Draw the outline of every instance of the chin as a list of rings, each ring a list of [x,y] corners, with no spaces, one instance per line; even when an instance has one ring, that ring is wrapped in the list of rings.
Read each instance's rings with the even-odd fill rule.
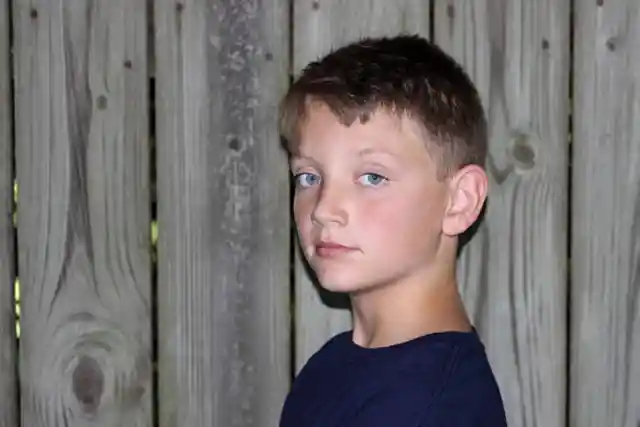
[[[336,293],[342,293],[346,294],[356,291],[357,287],[350,286],[350,284],[347,284],[333,281],[319,280],[320,286],[325,290],[329,292]]]
[[[317,274],[318,281],[321,287],[329,292],[342,293],[353,293],[365,290],[373,286],[367,281],[360,277],[356,277],[352,274],[333,274],[327,273],[323,274]]]

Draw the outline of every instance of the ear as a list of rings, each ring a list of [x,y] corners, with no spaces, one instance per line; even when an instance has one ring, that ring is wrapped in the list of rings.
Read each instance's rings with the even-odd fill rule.
[[[487,196],[488,188],[488,179],[484,170],[480,167],[476,165],[469,165],[462,168],[449,178],[449,198],[447,208],[443,220],[443,234],[450,236],[456,236],[465,232],[477,219],[481,212]]]

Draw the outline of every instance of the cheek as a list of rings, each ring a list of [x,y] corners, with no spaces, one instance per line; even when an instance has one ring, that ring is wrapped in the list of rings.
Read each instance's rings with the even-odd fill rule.
[[[357,218],[355,218],[354,225],[357,227],[360,238],[365,239],[367,245],[372,248],[381,248],[386,252],[391,250],[395,252],[403,249],[398,247],[405,240],[408,233],[407,229],[413,228],[408,222],[410,213],[407,212],[408,206],[401,200],[383,200],[378,201],[370,201],[359,205]]]
[[[373,201],[362,205],[361,207],[359,220],[365,223],[370,227],[388,231],[398,226],[400,226],[399,221],[406,217],[406,206],[403,206],[402,200],[385,200],[383,201]]]
[[[364,225],[364,234],[369,239],[375,239],[375,245],[385,248],[386,253],[392,251],[397,254],[420,250],[426,247],[431,247],[441,228],[442,216],[438,204],[420,197],[400,197],[394,200],[388,200],[364,205],[359,216],[359,223]]]
[[[309,198],[305,197],[295,196],[293,204],[293,214],[296,227],[298,231],[302,238],[306,238],[310,232],[311,226],[311,210],[312,204]]]

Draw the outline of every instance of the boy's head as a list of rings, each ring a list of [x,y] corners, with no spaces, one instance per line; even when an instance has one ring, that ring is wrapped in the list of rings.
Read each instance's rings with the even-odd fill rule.
[[[434,275],[438,269],[450,271],[455,263],[457,239],[478,217],[486,196],[486,177],[482,168],[487,150],[487,125],[482,105],[474,85],[456,62],[437,47],[420,37],[405,35],[391,38],[365,39],[340,48],[306,67],[287,93],[281,105],[280,129],[286,141],[296,185],[294,214],[305,255],[324,286],[334,290],[355,291],[420,275]]]
[[[487,127],[482,104],[475,87],[461,67],[449,56],[436,46],[417,36],[399,36],[394,38],[366,39],[337,49],[319,61],[309,64],[291,87],[282,104],[280,127],[290,152],[295,153],[300,142],[300,127],[304,125],[309,113],[309,104],[314,101],[322,103],[329,107],[341,123],[348,126],[358,119],[365,124],[371,114],[380,110],[399,116],[405,115],[417,123],[425,133],[425,145],[438,165],[440,179],[467,164],[483,165],[487,148]]]

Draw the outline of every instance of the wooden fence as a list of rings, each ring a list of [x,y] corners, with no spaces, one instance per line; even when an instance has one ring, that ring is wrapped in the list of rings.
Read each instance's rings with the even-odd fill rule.
[[[461,257],[460,269],[464,298],[487,347],[503,391],[510,427],[637,427],[640,423],[640,4],[635,0],[137,0],[82,1],[58,0],[1,0],[0,9],[0,427],[99,426],[275,426],[293,374],[327,337],[349,326],[350,319],[339,298],[317,294],[292,248],[289,180],[276,129],[276,106],[293,73],[332,47],[360,36],[411,32],[430,37],[461,61],[477,83],[488,110],[491,134],[490,162],[491,190],[486,220]],[[16,275],[20,282],[20,338],[16,338],[13,286]],[[158,220],[157,253],[149,225]],[[18,182],[17,220],[14,225],[14,182]]]

